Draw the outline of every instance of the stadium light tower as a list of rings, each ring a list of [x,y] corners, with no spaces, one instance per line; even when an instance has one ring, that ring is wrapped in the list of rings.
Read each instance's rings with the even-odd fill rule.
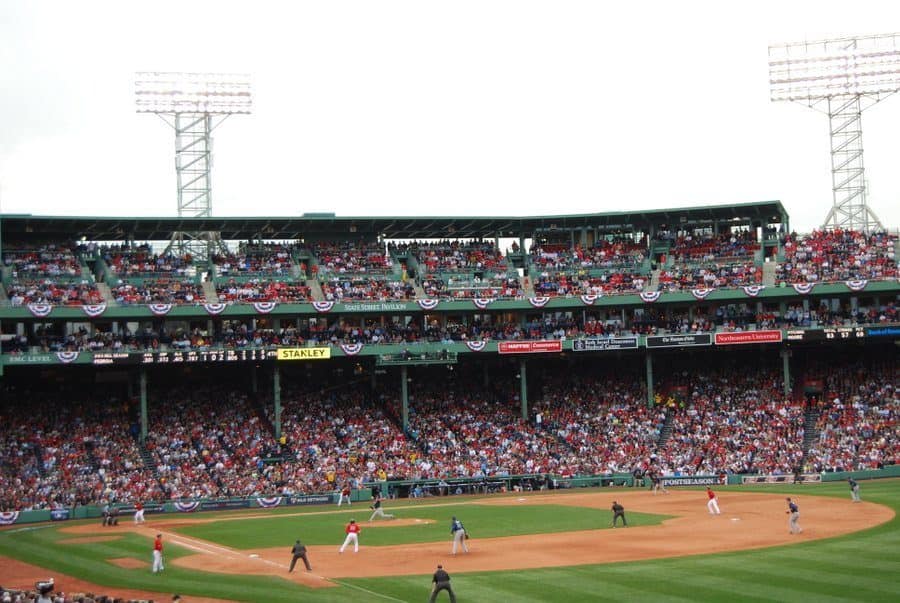
[[[825,229],[852,229],[868,233],[884,229],[876,214],[867,206],[863,151],[861,113],[866,109],[900,90],[900,33],[878,35],[769,46],[770,100],[798,102],[829,115],[833,203],[823,225]]]
[[[175,131],[175,164],[177,180],[177,208],[179,217],[210,217],[212,209],[212,185],[211,180],[212,152],[212,131],[231,115],[251,113],[252,99],[249,75],[236,74],[160,72],[140,72],[135,74],[136,112],[156,114]],[[214,246],[221,243],[217,232],[179,232],[173,234],[172,245],[202,261],[208,260]]]

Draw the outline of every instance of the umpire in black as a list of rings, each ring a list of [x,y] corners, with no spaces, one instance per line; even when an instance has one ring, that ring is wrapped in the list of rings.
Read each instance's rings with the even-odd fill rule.
[[[623,526],[627,527],[627,523],[624,512],[624,507],[616,501],[614,501],[611,508],[613,512],[612,527],[615,528],[617,523],[618,518],[622,518]]]
[[[306,546],[302,544],[300,540],[298,539],[292,549],[292,560],[290,566],[289,573],[293,572],[296,563],[298,559],[302,559],[305,565],[307,571],[311,571],[312,569],[307,557],[307,550]]]
[[[456,598],[450,584],[450,575],[443,569],[442,565],[438,565],[433,577],[433,587],[429,603],[434,603],[440,590],[446,590],[449,595],[451,603],[456,603]]]

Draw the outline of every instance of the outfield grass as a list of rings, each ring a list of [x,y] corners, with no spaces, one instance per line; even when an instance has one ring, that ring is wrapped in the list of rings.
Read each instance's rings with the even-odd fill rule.
[[[801,601],[805,603],[852,601],[900,601],[900,520],[896,517],[885,525],[837,538],[750,551],[615,564],[490,573],[453,574],[453,584],[460,603],[635,601]],[[72,536],[59,533],[57,525],[24,532],[0,532],[0,553],[109,586],[165,591],[235,599],[253,602],[333,602],[365,599],[367,603],[383,600],[418,602],[428,600],[430,575],[341,580],[339,589],[310,590],[278,578],[208,574],[168,567],[164,576],[154,576],[146,570],[128,570],[105,563],[105,558],[129,556],[145,559],[148,555],[148,540],[128,534],[122,540],[86,545],[62,545],[56,541]],[[845,482],[819,485],[742,487],[741,491],[849,497]],[[490,528],[480,525],[472,506],[445,507],[426,529],[434,528],[446,540],[450,514],[456,514],[481,537],[488,537]],[[900,513],[900,480],[862,482],[863,499],[887,505]],[[389,534],[407,528],[365,530],[364,538],[400,538]],[[393,509],[408,517],[427,518],[424,505],[409,510]],[[169,544],[166,557],[171,559],[190,552]],[[478,507],[512,514],[530,507]],[[515,526],[522,533],[538,531],[538,526]],[[342,525],[350,515],[333,515],[338,525]],[[326,542],[337,542],[329,527]],[[236,521],[209,524],[215,526],[246,523]],[[293,526],[300,517],[283,517]],[[369,518],[362,516],[353,508],[357,521]],[[296,537],[290,532],[279,542]],[[550,519],[560,526],[566,519]]]
[[[300,538],[308,545],[341,544],[344,538],[344,527],[352,516],[362,526],[361,543],[367,546],[376,546],[422,542],[448,541],[451,516],[457,515],[473,538],[483,538],[609,528],[609,512],[580,507],[556,505],[538,505],[510,506],[469,504],[465,506],[425,505],[413,507],[393,507],[389,510],[399,518],[414,518],[434,521],[430,523],[382,528],[366,522],[372,511],[364,509],[351,513],[290,516],[279,516],[249,521],[221,521],[172,529],[176,532],[242,550],[282,546],[289,548],[295,538]],[[628,512],[628,520],[631,526],[660,524],[667,516],[643,513]],[[378,519],[372,523],[382,524],[391,520]]]

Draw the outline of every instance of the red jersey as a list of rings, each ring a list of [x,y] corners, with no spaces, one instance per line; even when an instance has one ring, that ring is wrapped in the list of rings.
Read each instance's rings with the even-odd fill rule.
[[[708,498],[711,499],[717,498],[714,492],[712,490],[708,489],[707,490]]]
[[[347,496],[348,496],[351,494],[351,490],[349,486],[345,486],[342,490],[342,495]]]
[[[138,512],[139,511],[143,510],[143,506],[142,503],[138,502],[137,504],[136,502],[135,508]]]
[[[359,534],[360,532],[360,527],[358,524],[354,523],[349,523],[351,524],[347,524],[345,531],[348,534],[352,533]]]
[[[154,550],[162,552],[163,548],[162,542],[161,538],[157,537],[154,542]]]

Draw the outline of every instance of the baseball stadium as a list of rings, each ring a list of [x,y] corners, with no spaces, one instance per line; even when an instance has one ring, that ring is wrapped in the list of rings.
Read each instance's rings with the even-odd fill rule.
[[[788,199],[644,209],[598,202],[596,213],[491,212],[456,216],[449,205],[437,215],[380,215],[272,211],[262,200],[250,215],[214,216],[211,203],[212,131],[228,117],[251,113],[249,76],[145,71],[134,76],[136,112],[157,116],[174,131],[178,215],[77,215],[75,210],[0,213],[0,603],[264,603],[361,601],[495,603],[638,601],[900,601],[900,314],[899,236],[867,206],[860,114],[900,89],[900,34],[769,47],[770,100],[799,102],[829,115],[833,205],[817,228],[793,228]]]

